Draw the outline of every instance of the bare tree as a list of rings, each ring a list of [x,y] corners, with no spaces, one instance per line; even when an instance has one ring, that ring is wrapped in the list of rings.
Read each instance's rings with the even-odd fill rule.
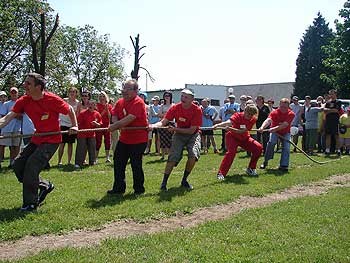
[[[32,48],[32,61],[34,66],[35,72],[36,72],[44,76],[45,76],[46,66],[46,54],[50,41],[58,26],[59,22],[59,16],[57,13],[55,20],[55,22],[48,36],[46,38],[46,21],[44,12],[40,12],[40,26],[39,30],[40,30],[39,36],[35,39],[33,29],[33,21],[29,19],[29,28],[30,44]],[[38,50],[39,52],[38,46],[39,40],[40,42],[40,64],[39,66],[39,61],[38,56],[39,58]]]
[[[140,51],[147,46],[144,46],[140,47],[139,44],[139,33],[135,38],[135,42],[134,39],[130,36],[134,49],[134,68],[131,72],[131,77],[134,79],[138,80],[139,77],[138,72],[139,74],[139,69],[141,69],[145,70],[147,75],[149,76],[151,81],[154,82],[154,78],[150,75],[149,71],[145,68],[140,66],[140,62],[141,58],[146,54],[144,53],[140,55]]]

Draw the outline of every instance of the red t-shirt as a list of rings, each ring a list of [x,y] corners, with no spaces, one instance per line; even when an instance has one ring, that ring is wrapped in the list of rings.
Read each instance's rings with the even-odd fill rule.
[[[79,130],[84,129],[90,129],[99,128],[92,124],[93,121],[99,122],[98,123],[102,124],[102,118],[100,113],[95,110],[93,111],[86,109],[81,112],[77,118],[78,126]],[[82,133],[78,133],[77,137],[80,138],[94,138],[95,136],[95,132],[80,132]]]
[[[175,119],[177,127],[180,128],[189,128],[192,126],[198,126],[198,127],[195,132],[197,132],[202,123],[202,112],[201,108],[196,105],[192,103],[191,107],[188,109],[183,108],[182,103],[180,102],[170,107],[165,116],[166,119],[170,121],[174,119]]]
[[[254,116],[250,119],[246,119],[244,116],[244,112],[240,112],[233,114],[230,118],[232,125],[233,128],[241,129],[246,128],[247,130],[251,130],[257,120],[258,119]],[[248,139],[250,136],[250,135],[249,131],[247,131],[243,133],[238,133],[231,131],[228,132],[228,133],[235,138],[241,141]]]
[[[59,113],[66,115],[69,113],[69,104],[62,99],[58,96],[52,93],[45,91],[42,98],[38,100],[33,100],[31,96],[24,95],[17,100],[12,110],[14,112],[19,114],[25,112],[29,117],[32,121],[36,130],[35,133],[56,132],[60,131],[59,117]],[[61,133],[57,135],[41,136],[33,136],[30,141],[35,144],[52,143],[61,143],[62,139]]]
[[[102,123],[101,127],[108,127],[110,123],[110,119],[109,114],[112,114],[112,109],[113,109],[112,105],[109,104],[103,105],[101,103],[97,103],[96,105],[97,107],[97,111],[101,114],[102,118]],[[106,107],[107,105],[107,109],[106,111]]]
[[[146,109],[144,101],[138,95],[136,97],[129,101],[127,101],[123,98],[119,99],[116,104],[113,110],[113,116],[115,116],[120,120],[127,116],[129,114],[136,116],[136,119],[126,127],[147,127],[148,125]],[[144,129],[136,130],[129,130],[121,129],[119,140],[126,144],[135,144],[144,143],[148,141],[148,131]]]
[[[269,117],[272,121],[271,129],[272,128],[278,126],[284,122],[288,122],[288,126],[285,128],[281,130],[277,131],[278,134],[283,135],[290,133],[291,126],[291,122],[293,121],[295,115],[294,112],[289,109],[288,110],[286,113],[282,113],[279,108],[270,113]]]

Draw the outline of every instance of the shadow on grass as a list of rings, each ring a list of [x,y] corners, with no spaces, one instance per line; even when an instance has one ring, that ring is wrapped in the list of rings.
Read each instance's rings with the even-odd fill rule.
[[[91,199],[87,201],[87,205],[88,207],[96,209],[101,207],[118,205],[119,204],[127,200],[135,200],[141,197],[145,197],[154,196],[154,194],[148,193],[139,195],[139,194],[130,193],[122,195],[120,194],[115,194],[111,195],[107,194],[102,198],[99,200]]]
[[[185,195],[185,194],[190,192],[191,191],[181,186],[177,186],[179,187],[172,187],[167,189],[169,190],[165,191],[160,191],[158,194],[159,197],[157,201],[160,202],[170,202],[174,196],[181,196]]]
[[[155,160],[151,160],[144,163],[148,164],[161,163],[163,163],[167,162],[167,159],[157,159]]]
[[[230,183],[231,185],[231,183],[243,185],[241,184],[249,184],[249,182],[244,178],[245,176],[241,175],[235,175],[233,176],[226,176],[225,180],[222,182],[228,184]],[[246,177],[250,177],[248,176],[246,176]]]
[[[266,172],[265,175],[283,176],[287,174],[289,174],[289,170],[287,171],[283,171],[276,169],[278,168],[274,169],[268,168],[270,169],[265,169]]]
[[[25,216],[29,213],[21,212],[20,213],[19,208],[13,208],[9,209],[4,208],[0,209],[0,222],[3,222],[8,221],[8,222],[16,220],[22,218],[27,217]]]

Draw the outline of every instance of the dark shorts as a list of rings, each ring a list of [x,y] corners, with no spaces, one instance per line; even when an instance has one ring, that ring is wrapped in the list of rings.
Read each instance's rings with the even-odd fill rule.
[[[213,130],[202,130],[201,133],[203,136],[214,135],[214,134]]]
[[[75,143],[75,141],[77,137],[77,135],[75,134],[69,135],[68,133],[64,133],[63,135],[62,133],[62,143],[67,143],[71,144]],[[60,127],[61,131],[65,131],[69,130],[70,127],[62,126]]]
[[[338,130],[339,126],[338,122],[332,121],[327,121],[325,125],[325,134],[328,135],[336,135],[338,134]]]

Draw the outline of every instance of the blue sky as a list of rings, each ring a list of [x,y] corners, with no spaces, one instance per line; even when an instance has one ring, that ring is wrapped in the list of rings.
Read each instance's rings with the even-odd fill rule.
[[[96,28],[100,34],[110,34],[110,39],[132,53],[125,60],[126,73],[130,73],[133,61],[132,46],[129,36],[135,37],[139,32],[141,45],[146,45],[145,54],[141,61],[141,65],[147,68],[155,79],[154,83],[146,81],[145,72],[141,71],[139,82],[141,88],[150,90],[184,88],[184,84],[214,84],[235,85],[295,81],[295,62],[297,57],[300,40],[308,27],[313,21],[319,11],[334,30],[334,20],[339,18],[338,14],[346,0],[196,0],[178,0],[174,1],[160,0],[57,0],[48,0],[52,8],[59,13],[61,23],[72,26],[82,26],[89,24]]]

